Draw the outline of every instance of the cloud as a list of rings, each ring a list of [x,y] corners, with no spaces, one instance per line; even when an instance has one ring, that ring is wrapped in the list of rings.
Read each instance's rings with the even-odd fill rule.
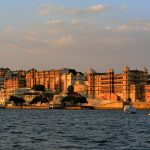
[[[53,40],[53,43],[57,46],[64,46],[72,44],[73,42],[74,41],[72,36],[64,36],[58,39]]]
[[[69,22],[73,25],[79,25],[80,24],[80,20],[78,19],[73,19]]]
[[[10,26],[8,26],[4,28],[4,32],[9,33],[11,33],[15,31],[14,27]]]
[[[50,5],[45,5],[40,8],[38,12],[38,15],[42,15],[43,16],[53,14],[62,15],[69,16],[73,15],[74,16],[83,16],[83,15],[100,13],[104,12],[105,11],[109,9],[107,8],[111,8],[110,7],[102,5],[103,4],[96,4],[98,5],[94,5],[87,7],[82,8],[74,7],[68,7],[61,5],[62,6]]]
[[[92,12],[97,13],[102,12],[107,10],[107,7],[103,5],[99,4],[97,5],[92,6],[88,9]]]
[[[47,25],[56,25],[61,23],[60,20],[56,19],[55,20],[53,19],[54,20],[49,20],[44,23]]]
[[[28,41],[29,42],[34,42],[38,41],[38,40],[40,37],[40,35],[38,31],[31,31],[29,32],[25,33],[27,32],[23,33],[22,33],[24,40]]]
[[[119,25],[117,28],[118,31],[150,31],[150,20],[137,19],[139,20],[132,21],[126,24]]]
[[[49,5],[45,5],[41,7],[40,8],[38,12],[38,15],[44,16],[49,14],[51,10],[52,8],[54,8]]]
[[[49,65],[56,67],[63,67],[61,66],[69,67],[87,69],[93,64],[96,69],[100,69],[102,65],[107,68],[108,67],[115,67],[121,64],[122,65],[128,63],[128,64],[137,65],[137,62],[145,63],[149,60],[148,56],[150,55],[149,49],[150,45],[149,38],[150,40],[150,32],[144,32],[149,31],[150,25],[150,21],[141,19],[133,21],[128,22],[124,24],[118,23],[117,29],[109,24],[102,28],[93,21],[87,23],[84,19],[78,18],[72,18],[67,22],[56,18],[48,20],[38,26],[27,29],[19,29],[7,26],[0,34],[0,49],[4,49],[8,51],[11,55],[8,59],[10,59],[17,63],[16,59],[21,59],[24,61],[23,64],[29,64],[29,67],[35,63],[37,67],[38,66],[43,65],[49,67]],[[134,32],[138,30],[142,32]],[[3,53],[6,54],[5,50]],[[136,57],[138,59],[133,59]],[[2,54],[1,57],[2,60]]]

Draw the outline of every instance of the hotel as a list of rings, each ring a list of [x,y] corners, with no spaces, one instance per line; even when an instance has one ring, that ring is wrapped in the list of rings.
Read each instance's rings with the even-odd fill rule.
[[[119,73],[115,73],[113,69],[108,69],[108,71],[104,73],[99,73],[95,72],[92,68],[88,73],[88,97],[95,99],[93,98],[104,100],[121,101],[126,100],[130,97],[133,102],[140,101],[149,101],[150,97],[150,85],[148,85],[148,71],[146,67],[145,67],[141,70],[129,70],[131,69],[127,66],[126,65],[123,69],[123,73],[117,74]]]

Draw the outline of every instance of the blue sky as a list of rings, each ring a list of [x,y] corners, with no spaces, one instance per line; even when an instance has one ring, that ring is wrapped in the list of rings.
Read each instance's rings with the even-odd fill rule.
[[[52,69],[53,68],[59,69],[65,67],[74,68],[80,71],[86,71],[91,67],[100,72],[106,71],[110,67],[117,71],[122,71],[123,66],[127,64],[132,69],[138,68],[140,69],[145,65],[150,71],[149,55],[150,57],[150,8],[149,10],[150,1],[146,0],[70,0],[29,0],[23,1],[17,0],[9,1],[11,0],[0,1],[0,21],[1,19],[0,28],[0,64],[4,67],[9,67],[12,69],[23,69],[27,70],[33,67],[40,70]]]

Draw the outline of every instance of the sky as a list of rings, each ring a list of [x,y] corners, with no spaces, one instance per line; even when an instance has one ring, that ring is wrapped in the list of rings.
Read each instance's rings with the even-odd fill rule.
[[[122,72],[123,66],[128,65],[130,69],[142,69],[145,65],[150,70],[150,8],[149,10],[150,0],[23,0],[4,0],[6,1],[0,0],[0,63],[1,67],[7,67],[13,70],[20,70],[18,69],[28,70],[32,68],[39,70],[45,70],[65,68],[73,68],[78,71],[87,72],[91,67],[98,72],[105,72],[108,68],[112,68],[117,72]]]

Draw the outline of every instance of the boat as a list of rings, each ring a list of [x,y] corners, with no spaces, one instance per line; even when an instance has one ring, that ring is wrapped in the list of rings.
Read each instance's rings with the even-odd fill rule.
[[[123,111],[125,112],[123,113],[128,113],[128,114],[132,113],[136,113],[136,108],[132,106],[128,105],[125,105]]]

